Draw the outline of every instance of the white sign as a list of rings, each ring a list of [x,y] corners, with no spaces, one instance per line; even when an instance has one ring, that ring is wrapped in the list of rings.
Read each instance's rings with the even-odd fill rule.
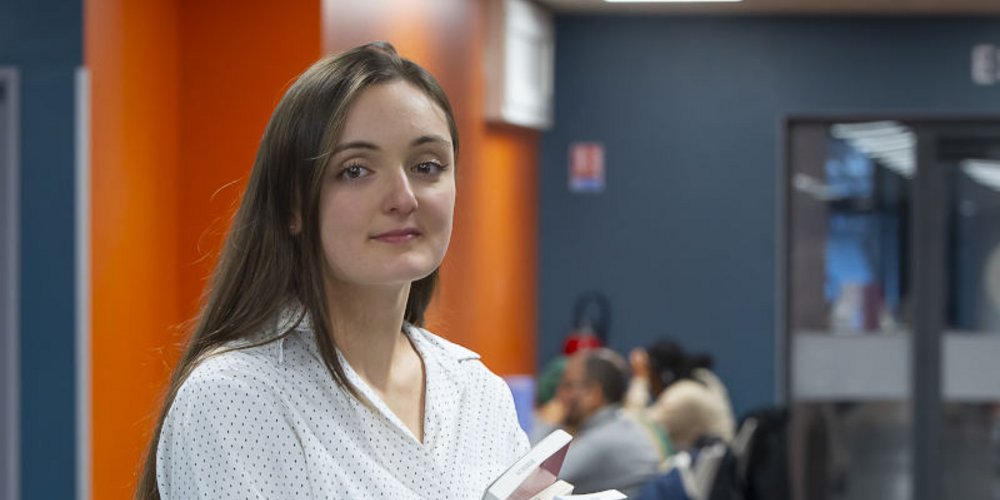
[[[1000,82],[1000,52],[997,47],[991,44],[978,44],[973,47],[971,53],[971,76],[972,80],[976,85],[985,86],[991,86]]]
[[[605,185],[605,174],[604,147],[602,143],[596,142],[575,142],[570,145],[569,154],[569,188],[571,192],[580,193],[600,193],[604,191]]]

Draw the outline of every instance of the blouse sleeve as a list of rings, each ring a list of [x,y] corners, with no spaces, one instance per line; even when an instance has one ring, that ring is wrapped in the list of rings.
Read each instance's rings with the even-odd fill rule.
[[[507,428],[510,435],[510,440],[514,445],[514,459],[515,461],[530,451],[530,445],[528,436],[521,426],[518,420],[516,410],[513,401],[513,397],[509,388],[505,385],[506,392],[505,394],[508,407],[507,412]]]
[[[508,458],[511,464],[530,450],[530,443],[527,435],[520,425],[511,389],[503,379],[489,371],[494,393],[500,409],[496,414],[500,419],[500,423],[505,442],[509,443],[511,453]],[[483,370],[487,370],[484,365]]]
[[[301,441],[275,388],[258,371],[213,365],[210,360],[197,368],[181,386],[163,424],[157,448],[157,480],[162,499],[308,498],[312,496],[305,466],[306,458]]]

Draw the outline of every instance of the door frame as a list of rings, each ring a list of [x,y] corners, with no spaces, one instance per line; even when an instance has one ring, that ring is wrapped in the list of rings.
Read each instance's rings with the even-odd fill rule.
[[[20,220],[19,197],[20,170],[19,159],[20,133],[20,104],[19,74],[16,68],[8,66],[0,66],[0,143],[4,144],[6,152],[0,159],[0,186],[3,203],[0,221],[0,281],[0,317],[4,323],[0,327],[0,366],[4,367],[0,380],[0,442],[7,443],[0,453],[0,485],[4,485],[0,495],[9,498],[18,498],[20,481],[20,361],[19,274]]]

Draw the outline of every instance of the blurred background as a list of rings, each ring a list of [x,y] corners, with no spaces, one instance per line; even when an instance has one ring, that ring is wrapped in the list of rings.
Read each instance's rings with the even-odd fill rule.
[[[268,116],[290,82],[317,58],[375,39],[386,40],[439,77],[456,110],[462,144],[455,231],[429,327],[481,353],[487,366],[509,379],[523,411],[530,413],[541,370],[589,336],[623,354],[666,337],[712,358],[713,370],[726,385],[737,418],[763,408],[789,411],[781,447],[788,455],[779,486],[795,499],[1000,499],[1000,2],[989,0],[746,0],[730,3],[616,3],[593,0],[0,0],[0,484],[0,499],[129,498],[165,387],[243,188]]]

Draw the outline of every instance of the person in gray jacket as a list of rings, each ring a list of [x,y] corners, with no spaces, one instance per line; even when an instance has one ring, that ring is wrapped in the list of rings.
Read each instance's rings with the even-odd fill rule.
[[[575,486],[574,493],[588,493],[616,488],[627,495],[633,494],[658,470],[660,454],[640,423],[623,412],[621,406],[628,384],[628,366],[622,357],[609,349],[594,349],[578,353],[569,359],[556,394],[563,408],[563,418],[559,426],[575,435],[559,476]],[[544,435],[552,429],[536,429],[536,435]]]

